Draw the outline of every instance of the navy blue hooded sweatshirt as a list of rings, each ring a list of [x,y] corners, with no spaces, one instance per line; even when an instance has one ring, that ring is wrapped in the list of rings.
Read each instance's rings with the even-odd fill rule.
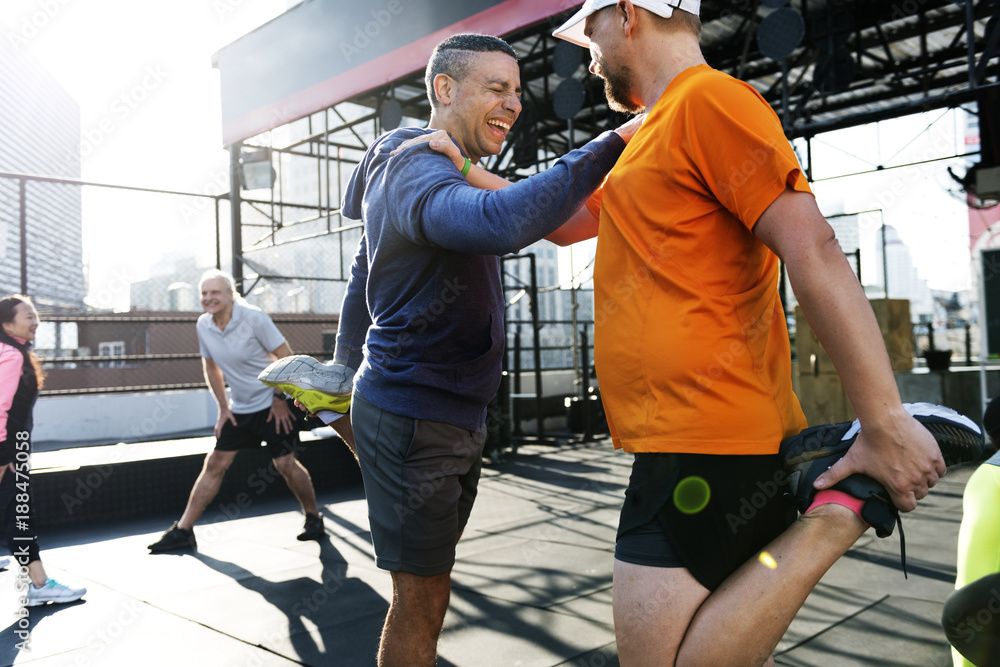
[[[619,135],[608,131],[583,147],[567,154],[547,170],[494,192],[473,188],[446,156],[419,145],[390,158],[389,152],[406,140],[431,131],[405,127],[388,133],[375,141],[353,173],[343,201],[342,215],[364,222],[364,233],[353,264],[342,308],[335,360],[357,369],[355,389],[378,408],[403,416],[442,422],[477,431],[485,425],[486,407],[499,386],[505,338],[500,256],[517,251],[554,231],[581,207],[611,169],[626,144]]]

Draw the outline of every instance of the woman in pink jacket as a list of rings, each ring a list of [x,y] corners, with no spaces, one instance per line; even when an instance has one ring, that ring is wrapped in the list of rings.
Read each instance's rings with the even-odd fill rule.
[[[49,602],[62,603],[79,600],[87,590],[71,588],[48,577],[40,559],[35,530],[30,481],[30,466],[32,411],[45,376],[36,356],[30,350],[39,322],[37,313],[29,298],[22,296],[12,296],[0,299],[0,534],[17,562],[19,574],[16,587],[26,606],[38,606]]]

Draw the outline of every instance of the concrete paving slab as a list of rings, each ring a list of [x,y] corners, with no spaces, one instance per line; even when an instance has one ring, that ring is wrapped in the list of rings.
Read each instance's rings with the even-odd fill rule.
[[[614,641],[613,629],[602,623],[578,616],[514,603],[472,591],[455,589],[439,648],[442,665],[475,665],[483,667],[506,667],[512,665],[527,667],[544,667],[562,662],[567,658],[577,658]]]
[[[548,494],[540,495],[532,492],[533,498],[525,498],[517,495],[522,489],[506,485],[500,486],[496,484],[481,483],[467,529],[488,532],[498,526],[508,524],[513,520],[525,521],[540,517],[544,518],[539,507],[539,498],[550,498]]]
[[[453,572],[453,588],[468,590],[513,603],[544,608],[602,589],[610,583],[614,555],[609,551],[584,548],[560,543],[523,541],[520,545],[504,548],[493,552],[475,555],[456,562]]]
[[[524,544],[525,539],[512,537],[502,533],[485,532],[467,528],[462,538],[456,546],[456,560],[462,562],[480,554],[486,554],[511,548],[517,548]]]
[[[329,537],[324,543],[295,541],[302,519],[294,498],[259,499],[229,516],[217,506],[197,528],[200,550],[197,554],[150,556],[145,548],[176,517],[150,516],[126,521],[58,526],[42,534],[43,559],[53,576],[90,589],[84,602],[32,611],[32,652],[14,652],[9,635],[0,635],[0,665],[188,666],[374,665],[374,654],[391,591],[390,575],[374,566],[362,486],[358,485],[319,496]],[[632,458],[602,442],[564,446],[527,446],[512,460],[485,468],[478,501],[458,550],[452,601],[441,640],[441,666],[519,665],[599,667],[618,665],[611,616],[611,580],[614,533]],[[910,580],[904,580],[899,569],[898,537],[880,541],[868,533],[835,565],[806,602],[778,647],[778,665],[947,665],[948,650],[938,623],[943,596],[951,589],[962,492],[972,468],[949,472],[915,513],[904,516]],[[13,575],[0,572],[0,619],[14,619]]]
[[[328,532],[335,534],[352,533],[362,535],[368,540],[370,527],[368,516],[367,504],[364,497],[363,487],[357,486],[356,499],[332,502],[328,500],[326,506],[320,508]]]
[[[318,626],[308,617],[301,618],[301,627],[290,628],[288,632],[273,628],[265,638],[267,647],[281,655],[295,656],[296,664],[315,665],[375,665],[382,625],[385,615],[385,609],[364,612],[346,618],[331,629]]]
[[[522,539],[533,544],[542,543],[559,543],[576,545],[595,549],[606,550],[613,548],[619,514],[619,510],[615,508],[586,505],[581,506],[570,502],[561,507],[543,505],[530,517],[521,517],[489,527],[488,532]]]
[[[213,628],[202,625],[90,582],[83,582],[89,587],[87,600],[67,605],[41,607],[30,611],[31,650],[16,650],[14,642],[9,642],[11,627],[0,631],[0,664],[39,667],[97,667],[103,665],[149,665],[153,667],[175,667],[179,665],[256,665],[282,667],[298,664],[250,643],[239,642]],[[3,590],[4,601],[11,600],[7,590]],[[12,618],[4,609],[3,618]]]
[[[858,614],[846,618],[825,632],[785,653],[776,656],[776,664],[809,666],[826,665],[850,666],[951,667],[950,651],[940,627],[940,603],[897,597],[887,597]]]
[[[609,462],[607,457],[624,458],[629,455],[616,453],[612,451],[602,459],[594,457],[566,456],[554,453],[540,452],[533,454],[519,454],[517,458],[506,465],[503,476],[497,482],[505,482],[518,489],[518,496],[534,500],[542,496],[553,495],[583,499],[589,497],[594,502],[606,501],[609,494],[623,495],[632,460],[625,466]]]
[[[861,590],[840,588],[821,582],[809,596],[775,650],[775,655],[782,655],[820,635],[844,620],[862,612],[867,608],[885,599],[885,595]]]
[[[293,569],[263,577],[244,578],[210,588],[158,600],[162,608],[248,643],[259,644],[277,653],[307,664],[366,664],[364,660],[375,655],[382,623],[391,593],[389,577],[381,573],[339,565],[317,564],[313,567]],[[223,564],[207,556],[199,555],[198,560],[206,566],[215,569]],[[340,663],[331,662],[336,657],[346,662]],[[346,661],[349,655],[360,662]]]
[[[610,585],[587,595],[583,595],[549,607],[550,610],[572,616],[583,618],[595,623],[603,625],[613,630],[612,598],[612,587]]]
[[[212,587],[223,581],[251,577],[256,572],[268,572],[280,567],[306,566],[315,562],[317,557],[263,545],[221,538],[217,543],[200,546],[201,553],[213,555],[221,563],[234,562],[230,567],[219,570],[204,567],[189,551],[150,555],[144,547],[157,536],[144,535],[124,538],[72,548],[73,571],[86,573],[88,577],[103,582],[124,594],[143,600],[155,599],[162,595],[182,595],[193,591]],[[45,550],[42,555],[47,566],[69,564],[65,549]],[[109,554],[127,555],[128,568],[122,568],[123,558],[108,558]]]
[[[557,667],[618,667],[620,664],[615,643],[611,642],[609,644],[566,661],[558,663]]]

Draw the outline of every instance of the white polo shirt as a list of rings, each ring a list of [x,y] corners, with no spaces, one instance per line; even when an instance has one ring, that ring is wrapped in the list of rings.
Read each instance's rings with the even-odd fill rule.
[[[214,362],[221,370],[230,389],[230,409],[236,414],[247,414],[257,412],[269,407],[273,404],[274,390],[257,379],[258,374],[271,363],[270,353],[286,341],[269,316],[256,307],[234,301],[232,316],[224,331],[214,323],[209,313],[204,313],[198,318],[196,327],[201,356]]]

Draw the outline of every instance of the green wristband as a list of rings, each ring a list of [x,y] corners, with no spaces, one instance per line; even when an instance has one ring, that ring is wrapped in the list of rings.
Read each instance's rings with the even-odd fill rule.
[[[472,163],[470,158],[466,157],[464,166],[461,170],[463,177],[467,177],[469,171]]]

